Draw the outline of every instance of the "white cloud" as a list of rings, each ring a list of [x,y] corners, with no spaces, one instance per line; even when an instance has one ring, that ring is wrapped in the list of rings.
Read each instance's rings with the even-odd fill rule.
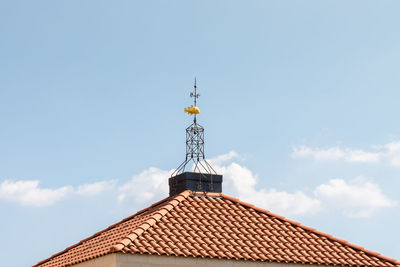
[[[339,209],[346,215],[352,217],[368,217],[381,208],[389,208],[398,205],[395,201],[391,200],[383,194],[379,186],[361,177],[360,177],[348,182],[342,179],[332,179],[327,184],[323,184],[317,187],[314,192],[316,197],[320,199],[323,204],[328,208]]]
[[[51,205],[65,197],[68,194],[73,191],[72,186],[66,186],[55,189],[40,188],[38,180],[21,181],[17,181],[5,180],[0,185],[0,199],[18,203],[25,206],[47,206]]]
[[[378,184],[373,183],[363,178],[346,181],[342,179],[332,179],[310,191],[298,190],[290,192],[273,188],[261,188],[258,184],[258,176],[249,169],[234,161],[241,157],[236,152],[232,151],[209,160],[217,172],[224,175],[223,192],[258,206],[286,216],[296,215],[313,214],[323,211],[338,210],[347,216],[356,217],[367,217],[372,215],[380,209],[393,207],[398,204],[384,194]],[[98,195],[107,190],[117,190],[119,203],[130,200],[136,203],[151,203],[168,196],[168,179],[173,172],[152,167],[134,176],[128,181],[117,187],[114,180],[97,182],[89,184],[84,184],[76,187],[66,186],[53,189],[40,187],[38,180],[22,181],[6,180],[0,183],[0,200],[15,202],[27,206],[46,206],[51,205],[72,194],[83,196],[93,196]],[[386,148],[395,154],[400,148],[397,144],[388,144]],[[307,154],[308,149],[301,149],[299,154]],[[354,157],[360,155],[356,153]]]
[[[134,176],[127,182],[119,187],[118,201],[122,202],[131,197],[136,203],[142,203],[159,200],[164,197],[168,196],[168,179],[173,171],[167,171],[163,170],[153,167],[152,167]]]
[[[167,196],[168,196],[169,185],[168,184],[168,178],[170,177],[174,170],[169,170],[169,171],[160,169],[153,167],[151,167],[134,176],[127,182],[118,187],[119,192],[118,197],[118,201],[122,203],[131,199],[138,203],[151,203],[159,200]],[[237,158],[241,158],[237,152],[233,151],[228,152],[228,153],[220,155],[209,160],[209,163],[214,167],[231,160]]]
[[[388,158],[391,165],[393,166],[400,167],[400,141],[396,142],[392,142],[385,145],[384,147],[386,150],[387,151],[386,154]]]
[[[343,150],[337,147],[335,147],[323,150],[324,149],[314,149],[304,146],[302,146],[298,148],[294,148],[291,155],[294,158],[306,158],[310,157],[317,161],[332,160],[336,160],[344,158],[344,154],[345,154]]]
[[[292,193],[283,191],[279,191],[273,188],[268,190],[264,189],[257,189],[257,183],[258,177],[247,168],[236,163],[231,163],[224,166],[222,161],[221,164],[213,166],[217,172],[224,175],[223,191],[227,194],[237,197],[242,200],[278,213],[289,215],[297,215],[317,212],[320,208],[320,204],[319,200],[310,197],[300,191],[294,192]]]
[[[98,195],[103,192],[106,191],[110,190],[114,188],[115,183],[114,179],[110,181],[102,181],[96,182],[89,184],[85,184],[78,186],[76,190],[75,191],[76,194],[83,196],[93,196]]]
[[[368,152],[361,150],[354,150],[346,149],[345,151],[345,155],[344,159],[349,162],[357,162],[364,163],[362,162],[369,163],[376,163],[380,161],[382,156],[382,153]]]
[[[24,206],[35,206],[37,207],[50,206],[72,194],[76,194],[82,196],[94,196],[113,188],[115,181],[102,181],[89,184],[80,185],[76,189],[71,186],[65,186],[53,189],[51,188],[40,188],[40,180],[22,180],[16,181],[10,180],[6,180],[0,183],[0,200],[3,200],[17,203]]]
[[[366,217],[370,216],[375,212],[382,208],[395,207],[396,203],[383,194],[379,186],[369,181],[359,179],[348,182],[341,179],[332,179],[326,184],[322,184],[307,193],[301,190],[291,192],[280,190],[273,188],[267,189],[258,187],[258,176],[246,167],[233,161],[241,156],[232,151],[228,153],[208,160],[213,166],[216,171],[224,176],[223,189],[223,193],[237,197],[242,200],[277,213],[287,216],[296,215],[314,214],[326,210],[340,210],[345,216]],[[121,202],[131,199],[137,203],[150,203],[159,200],[168,195],[168,179],[172,172],[152,167],[134,176],[127,182],[119,187],[119,193],[118,200]]]
[[[370,152],[358,149],[358,150],[351,149],[347,148],[333,147],[325,149],[316,148],[312,148],[305,146],[298,147],[294,147],[290,157],[297,159],[304,158],[311,158],[316,161],[324,161],[343,160],[347,162],[370,163],[377,163],[384,159],[390,158],[389,160],[393,159],[397,154],[399,161],[400,166],[400,149],[395,151],[397,153],[389,153],[388,149],[381,150],[376,152]]]
[[[264,189],[258,189],[257,186],[258,177],[245,167],[233,162],[225,166],[222,161],[221,164],[215,166],[217,172],[224,175],[224,182],[223,189],[226,194],[236,196],[242,200],[270,210],[279,213],[290,215],[297,215],[317,212],[320,208],[320,204],[319,200],[310,197],[300,191],[294,192],[292,193],[284,191],[279,191],[273,188],[268,190]]]
[[[380,209],[393,207],[398,204],[383,194],[378,184],[375,184],[363,178],[359,178],[352,180],[348,183],[342,179],[332,179],[326,184],[321,184],[308,194],[300,190],[294,192],[280,191],[274,188],[268,189],[258,188],[257,183],[258,177],[245,167],[233,162],[228,164],[220,160],[220,164],[214,166],[217,171],[224,175],[224,192],[231,195],[236,196],[242,200],[246,201],[280,214],[291,215],[314,214],[324,210],[338,210],[347,216],[354,217],[367,217],[371,216]],[[352,160],[358,160],[363,154],[357,152],[352,154]],[[325,153],[321,157],[328,157]],[[338,156],[340,153],[333,151]],[[233,157],[225,157],[230,160]],[[219,155],[219,159],[224,158]]]
[[[217,156],[212,158],[209,160],[207,161],[213,165],[220,165],[225,163],[233,159],[237,158],[241,158],[237,152],[233,151],[229,151],[228,153],[220,155]]]
[[[283,212],[286,214],[298,214],[313,213],[320,209],[320,205],[319,201],[308,196],[301,191],[290,193],[273,189],[268,190],[262,189],[256,189],[257,183],[257,177],[247,168],[231,161],[237,158],[242,158],[235,151],[230,152],[210,159],[209,162],[217,172],[224,175],[223,191],[227,194],[240,198],[240,199],[277,212]],[[168,179],[172,172],[152,167],[134,176],[127,182],[119,187],[119,192],[118,201],[121,203],[130,199],[138,203],[148,203],[156,201],[168,195]]]

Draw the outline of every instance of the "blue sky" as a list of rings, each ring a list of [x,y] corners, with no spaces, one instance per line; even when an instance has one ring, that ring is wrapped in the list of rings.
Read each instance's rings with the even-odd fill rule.
[[[1,257],[6,266],[29,266],[51,255],[166,196],[168,172],[184,160],[184,130],[191,120],[182,109],[191,104],[189,94],[196,75],[201,96],[198,104],[201,110],[198,122],[206,128],[206,155],[225,178],[224,192],[389,257],[400,259],[399,231],[400,211],[400,126],[398,122],[400,91],[400,36],[398,32],[400,3],[396,1],[89,1],[0,1],[0,167]]]

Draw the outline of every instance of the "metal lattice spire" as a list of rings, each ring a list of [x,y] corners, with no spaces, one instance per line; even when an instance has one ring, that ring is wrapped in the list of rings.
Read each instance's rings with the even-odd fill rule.
[[[202,173],[212,174],[216,174],[215,170],[212,167],[205,159],[204,146],[204,129],[201,125],[197,124],[197,115],[201,113],[197,105],[197,100],[200,95],[197,91],[197,83],[195,77],[194,86],[194,91],[190,93],[190,97],[193,98],[194,105],[184,109],[189,115],[194,115],[193,122],[186,130],[186,154],[185,161],[171,174],[174,176],[184,172],[188,164],[192,161],[193,163],[192,171]]]

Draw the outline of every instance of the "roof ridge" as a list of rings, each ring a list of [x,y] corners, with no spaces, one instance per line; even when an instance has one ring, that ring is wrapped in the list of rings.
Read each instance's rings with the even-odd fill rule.
[[[255,209],[255,210],[269,215],[274,217],[278,219],[289,223],[295,225],[315,234],[323,236],[331,240],[353,248],[361,251],[372,256],[374,256],[393,263],[400,266],[400,262],[395,259],[384,256],[379,253],[366,249],[364,247],[353,244],[343,239],[338,238],[324,232],[322,232],[314,228],[303,225],[296,221],[288,219],[283,216],[276,214],[265,209],[260,208],[254,205],[240,200],[240,199],[236,198],[220,193],[219,192],[220,197],[236,202],[247,207]]]
[[[187,190],[177,195],[171,200],[154,213],[153,215],[140,225],[133,231],[123,239],[119,241],[114,245],[110,248],[110,252],[118,252],[127,246],[140,236],[147,230],[161,220],[161,218],[172,210],[184,200],[192,194],[193,191]]]

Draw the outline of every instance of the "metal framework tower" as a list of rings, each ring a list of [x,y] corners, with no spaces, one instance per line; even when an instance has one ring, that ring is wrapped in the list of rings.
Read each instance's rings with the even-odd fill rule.
[[[204,127],[203,127],[197,123],[197,116],[200,112],[197,106],[197,99],[199,98],[200,94],[197,93],[197,88],[196,79],[195,77],[194,88],[194,92],[190,92],[190,96],[194,101],[194,105],[184,110],[194,116],[193,122],[190,126],[186,128],[186,157],[184,162],[173,172],[171,176],[175,176],[184,172],[187,166],[190,162],[194,162],[193,163],[192,171],[195,172],[209,174],[216,174],[215,170],[212,167],[205,159],[204,146]]]

